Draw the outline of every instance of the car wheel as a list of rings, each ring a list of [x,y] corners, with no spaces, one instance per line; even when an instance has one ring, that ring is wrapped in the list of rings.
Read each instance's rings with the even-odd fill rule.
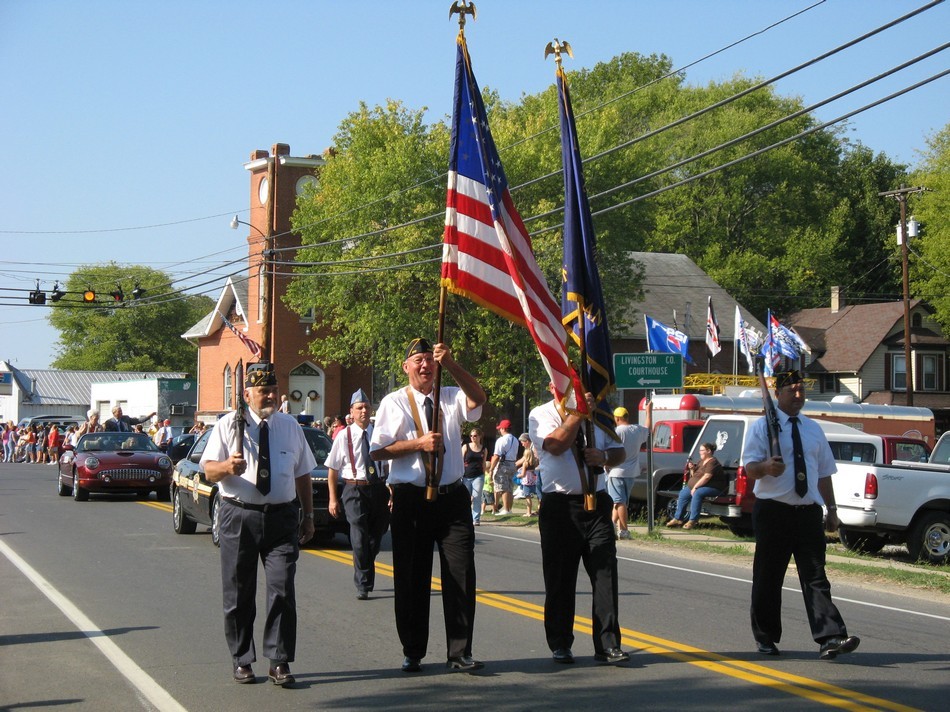
[[[177,489],[173,501],[173,524],[175,532],[179,534],[193,534],[197,527],[196,522],[188,518],[184,511],[181,499],[183,495],[182,491]]]
[[[908,538],[907,545],[912,558],[938,565],[946,564],[950,558],[950,515],[944,512],[931,512],[923,515],[911,531]]]
[[[845,527],[839,527],[838,534],[842,545],[849,550],[861,553],[867,553],[872,554],[877,553],[883,548],[888,539],[883,535],[875,533],[864,533]]]
[[[161,488],[156,491],[156,500],[160,502],[169,502],[171,497],[170,488]]]
[[[59,496],[64,497],[69,496],[71,492],[70,488],[64,484],[61,473],[58,473],[57,480],[57,491]]]
[[[216,547],[220,547],[220,506],[220,499],[218,494],[215,494],[211,506],[211,530],[212,542]]]
[[[79,482],[78,475],[74,470],[73,475],[72,496],[75,501],[80,502],[84,502],[88,500],[89,496],[89,492],[86,490],[80,487]]]

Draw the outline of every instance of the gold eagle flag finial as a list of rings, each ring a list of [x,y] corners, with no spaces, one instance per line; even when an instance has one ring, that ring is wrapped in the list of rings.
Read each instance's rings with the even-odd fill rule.
[[[466,19],[466,14],[471,15],[473,20],[477,19],[476,8],[474,2],[463,0],[456,0],[452,5],[449,12],[450,20],[452,15],[457,13],[459,16],[459,22],[460,32],[464,31]]]
[[[571,59],[574,56],[570,45],[567,41],[561,42],[555,37],[553,41],[548,43],[545,48],[544,56],[545,60],[551,54],[555,55],[555,60],[558,70],[561,70],[562,57],[561,59],[562,52],[567,54]]]

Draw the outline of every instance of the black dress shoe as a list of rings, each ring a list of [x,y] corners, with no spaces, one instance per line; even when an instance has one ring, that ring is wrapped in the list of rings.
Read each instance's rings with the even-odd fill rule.
[[[270,668],[269,673],[269,678],[275,685],[282,686],[287,686],[295,683],[295,679],[290,670],[288,663],[284,662]]]
[[[251,665],[235,666],[233,673],[233,677],[235,681],[242,684],[251,683],[255,682],[255,677]]]
[[[368,591],[362,590],[363,591],[358,591],[357,595],[357,599],[360,600],[367,600],[369,597]]]
[[[447,660],[446,667],[454,671],[470,672],[484,668],[484,663],[473,658],[468,655],[449,657]]]
[[[574,657],[570,648],[560,648],[553,651],[553,660],[558,663],[567,664],[574,664]]]
[[[838,654],[844,654],[852,652],[860,645],[860,639],[856,636],[850,636],[846,637],[836,636],[826,640],[821,644],[820,651],[820,659],[827,660],[832,660],[836,658]]]
[[[421,670],[421,659],[409,657],[405,657],[401,667],[402,671],[407,673],[420,672]]]
[[[757,652],[763,655],[776,656],[780,655],[780,651],[774,643],[768,642],[757,642]]]
[[[629,654],[618,647],[609,648],[600,653],[596,653],[594,657],[596,661],[605,663],[614,664],[627,661],[630,659]]]

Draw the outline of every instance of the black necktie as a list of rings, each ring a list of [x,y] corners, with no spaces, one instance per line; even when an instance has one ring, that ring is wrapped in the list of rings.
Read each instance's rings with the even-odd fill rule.
[[[799,429],[799,421],[798,417],[792,417],[788,419],[792,425],[792,434],[795,481],[795,492],[799,497],[803,497],[808,493],[807,471],[803,447]]]
[[[369,440],[367,432],[364,430],[362,434],[361,445],[361,449],[367,480],[372,483],[378,481],[378,475],[376,465],[371,458],[370,453]]]
[[[428,430],[431,432],[433,428],[434,406],[432,398],[426,395],[424,403],[424,407]]]
[[[269,446],[269,433],[267,421],[262,421],[260,427],[258,454],[258,462],[256,486],[261,494],[266,495],[270,493],[270,476],[271,472]]]

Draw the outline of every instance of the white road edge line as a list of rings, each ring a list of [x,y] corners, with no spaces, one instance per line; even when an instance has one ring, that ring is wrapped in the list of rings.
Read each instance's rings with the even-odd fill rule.
[[[163,712],[188,712],[185,708],[129,657],[88,618],[10,547],[4,542],[0,540],[0,550],[13,565],[17,567],[99,650],[114,666],[150,703]]]
[[[751,579],[747,579],[708,572],[672,565],[658,563],[617,555],[619,560],[662,568],[672,569],[677,571],[738,582],[752,584]],[[950,622],[950,617],[933,614],[863,601],[837,596],[832,596],[836,600],[853,604],[917,616]],[[539,542],[512,536],[489,533],[480,530],[479,535],[539,545]],[[800,588],[783,587],[783,591],[800,592]]]

